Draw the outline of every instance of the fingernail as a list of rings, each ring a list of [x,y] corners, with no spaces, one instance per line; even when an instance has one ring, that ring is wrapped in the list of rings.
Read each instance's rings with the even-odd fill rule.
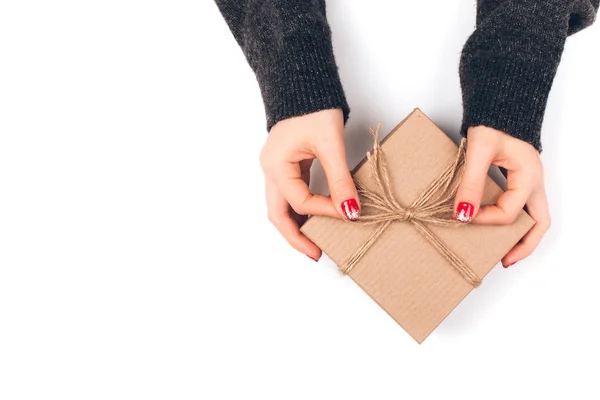
[[[508,268],[514,265],[515,264],[517,263],[515,262],[512,263],[508,265],[505,265],[504,268]]]
[[[461,222],[466,223],[470,222],[473,216],[474,208],[475,207],[471,204],[466,202],[460,202],[457,207],[455,219]]]
[[[318,259],[316,259],[308,255],[306,256],[308,257],[313,260],[313,261],[318,262]]]
[[[357,221],[360,215],[360,212],[357,201],[354,199],[349,199],[345,201],[341,204],[341,206],[342,210],[346,218],[351,221]]]

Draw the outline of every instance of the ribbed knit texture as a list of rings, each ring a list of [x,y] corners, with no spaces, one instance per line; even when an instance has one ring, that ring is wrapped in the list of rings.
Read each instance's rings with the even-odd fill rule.
[[[498,129],[525,141],[541,150],[540,133],[548,97],[560,60],[567,37],[592,24],[597,14],[600,0],[478,0],[476,28],[463,48],[459,69],[463,100],[463,115],[462,134],[466,135],[469,127],[483,125]],[[218,6],[256,75],[264,101],[268,131],[278,121],[324,109],[341,108],[347,121],[349,109],[340,80],[331,43],[331,33],[326,17],[324,0],[215,0]]]
[[[541,130],[548,97],[561,57],[567,36],[589,26],[595,19],[599,0],[540,0],[480,1],[478,3],[476,29],[463,48],[459,69],[463,98],[463,120],[461,133],[466,136],[468,127],[482,125],[492,127],[530,143],[541,151]]]
[[[331,33],[326,17],[324,0],[216,0],[218,6],[256,75],[264,102],[267,120],[267,131],[280,120],[321,110],[338,108],[343,110],[345,123],[350,111],[340,79],[332,48]]]

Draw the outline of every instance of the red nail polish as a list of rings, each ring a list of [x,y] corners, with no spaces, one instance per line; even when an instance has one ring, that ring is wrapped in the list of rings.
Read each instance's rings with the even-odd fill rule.
[[[313,261],[318,262],[318,260],[308,255],[306,256],[308,257],[313,260]]]
[[[515,262],[512,263],[508,265],[505,265],[504,268],[508,268],[514,265],[515,264],[517,263]]]
[[[474,210],[474,206],[471,204],[466,202],[462,202],[458,204],[456,212],[456,220],[460,221],[461,222],[466,223],[470,222],[473,216]]]
[[[349,199],[345,201],[341,204],[341,206],[342,210],[347,219],[351,221],[357,221],[360,215],[360,212],[357,201],[354,199]]]

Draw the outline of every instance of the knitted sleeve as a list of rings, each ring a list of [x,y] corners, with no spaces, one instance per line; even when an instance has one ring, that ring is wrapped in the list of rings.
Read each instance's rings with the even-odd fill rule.
[[[463,115],[462,134],[466,135],[468,127],[482,125],[497,129],[530,143],[541,151],[540,133],[548,97],[561,57],[567,37],[592,24],[597,14],[600,0],[478,0],[476,29],[467,41],[462,52],[459,71],[463,97]]]
[[[343,110],[345,123],[350,110],[345,97],[334,57],[331,40],[331,33],[327,20],[324,0],[216,0],[217,5],[256,76],[264,102],[268,130],[280,120],[321,110],[338,108]]]

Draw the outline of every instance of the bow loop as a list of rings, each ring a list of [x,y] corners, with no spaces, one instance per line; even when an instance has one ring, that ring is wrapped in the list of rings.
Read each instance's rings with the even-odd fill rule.
[[[371,168],[371,174],[377,191],[369,191],[355,180],[363,210],[367,211],[357,221],[364,224],[378,224],[377,228],[371,236],[348,260],[341,268],[342,272],[347,274],[354,268],[375,242],[384,232],[390,224],[396,222],[412,224],[417,230],[456,270],[467,281],[474,287],[479,286],[481,280],[471,269],[428,229],[425,224],[446,225],[459,226],[463,224],[451,218],[454,199],[460,183],[458,177],[462,172],[465,161],[466,151],[466,139],[462,140],[455,159],[413,202],[410,206],[403,206],[398,202],[393,194],[384,154],[379,143],[378,137],[381,123],[376,130],[370,129],[374,142],[374,149],[366,155]]]

